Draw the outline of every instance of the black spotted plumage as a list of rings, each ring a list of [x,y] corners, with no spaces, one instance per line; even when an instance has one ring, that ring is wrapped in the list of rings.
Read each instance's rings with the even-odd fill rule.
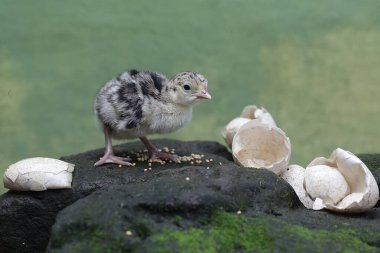
[[[132,76],[134,76],[138,74],[139,73],[141,72],[135,69],[133,69],[129,71],[129,74]]]
[[[145,96],[149,96],[156,97],[156,96],[153,89],[152,90],[151,83],[148,81],[144,80],[140,82],[140,87],[143,95]]]
[[[150,73],[150,75],[153,81],[155,88],[160,92],[161,92],[163,84],[163,83],[165,80],[163,79],[155,73]]]
[[[131,129],[137,127],[137,122],[133,120],[129,121],[126,123],[126,129]]]
[[[140,71],[134,69],[122,73],[107,83],[99,92],[95,105],[95,109],[99,119],[104,122],[119,129],[124,128],[128,130],[138,127],[140,122],[144,115],[142,107],[144,103],[151,99],[160,100],[161,92],[167,84],[168,80],[166,77],[158,73],[146,71]],[[115,118],[109,117],[107,115],[112,108]],[[101,107],[102,102],[107,104],[103,106],[107,109],[102,112]]]

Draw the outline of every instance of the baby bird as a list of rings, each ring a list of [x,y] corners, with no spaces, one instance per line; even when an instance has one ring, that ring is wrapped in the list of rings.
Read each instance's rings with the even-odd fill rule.
[[[200,100],[211,99],[211,97],[207,90],[207,80],[200,74],[193,72],[183,72],[176,75],[170,80],[160,73],[147,71],[130,70],[121,74],[108,82],[101,88],[96,97],[94,106],[98,122],[104,133],[105,139],[105,152],[103,157],[95,163],[95,167],[108,163],[113,163],[123,165],[131,166],[130,159],[123,157],[118,157],[114,155],[112,147],[112,138],[119,139],[128,139],[139,138],[147,148],[150,159],[160,159],[176,161],[178,156],[159,151],[145,136],[152,134],[168,133],[176,130],[184,126],[190,122],[192,117],[192,106]]]

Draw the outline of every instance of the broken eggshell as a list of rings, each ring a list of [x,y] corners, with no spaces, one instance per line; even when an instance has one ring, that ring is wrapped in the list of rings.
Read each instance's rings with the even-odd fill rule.
[[[269,112],[263,107],[258,107],[255,105],[249,105],[245,107],[244,107],[241,113],[240,117],[245,118],[251,119],[252,120],[256,120],[262,123],[267,124],[273,126],[277,126],[273,118]]]
[[[289,167],[280,175],[284,180],[288,182],[295,191],[300,200],[305,207],[309,209],[312,209],[314,201],[310,198],[304,187],[305,170],[306,169],[298,165],[289,165]]]
[[[253,120],[266,124],[273,126],[277,126],[273,118],[269,112],[263,107],[258,107],[254,105],[247,105],[242,111],[240,117],[238,117],[229,122],[222,131],[222,135],[225,141],[229,148],[233,147],[232,146],[232,142],[235,135],[240,128],[242,126],[248,122]]]
[[[305,170],[305,175],[304,186],[307,192],[312,199],[316,199],[319,198],[324,200],[328,203],[338,204],[342,199],[350,193],[350,187],[347,182],[343,175],[336,169],[332,167],[325,165],[316,165],[309,167]]]
[[[252,120],[247,118],[238,117],[229,122],[226,127],[222,130],[222,135],[225,141],[229,148],[231,148],[233,139],[240,127],[246,123],[247,123]]]
[[[365,164],[357,157],[348,151],[338,148],[331,155],[329,159],[321,157],[314,159],[305,169],[300,166],[292,165],[281,175],[293,188],[303,204],[309,209],[319,210],[324,208],[339,212],[354,213],[363,212],[375,206],[379,198],[379,191],[378,186],[372,174]]]
[[[23,191],[41,191],[51,189],[71,188],[72,177],[72,173],[74,169],[74,165],[57,159],[38,157],[25,159],[11,165],[6,169],[3,180],[4,183],[4,187],[12,190]]]
[[[270,170],[278,175],[282,174],[286,169],[289,162],[291,151],[291,147],[290,140],[283,131],[275,126],[266,124],[256,121],[250,121],[242,126],[236,134],[233,140],[232,147],[232,151],[233,157],[236,163],[244,167],[263,168]]]

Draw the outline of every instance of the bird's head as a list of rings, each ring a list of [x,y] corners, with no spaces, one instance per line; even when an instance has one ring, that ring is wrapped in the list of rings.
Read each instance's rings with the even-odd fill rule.
[[[211,99],[211,95],[208,93],[207,88],[208,83],[206,78],[200,74],[193,72],[181,72],[173,77],[170,82],[172,86],[172,95],[174,102],[184,105],[190,106],[197,102],[201,100],[207,99]]]

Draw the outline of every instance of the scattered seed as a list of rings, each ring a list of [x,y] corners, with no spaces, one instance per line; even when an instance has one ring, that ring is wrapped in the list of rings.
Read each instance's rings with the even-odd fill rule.
[[[189,181],[191,179],[188,177],[186,177],[186,181]]]
[[[123,166],[120,164],[117,166],[120,168]]]
[[[239,215],[242,213],[241,209],[240,211],[239,209],[236,213]]]
[[[208,159],[205,160],[207,163],[211,161]]]
[[[152,170],[151,166],[150,168],[149,166],[148,170]]]
[[[193,165],[195,163],[192,161],[189,163]]]
[[[201,155],[197,154],[192,154],[192,157],[199,160],[200,158],[201,160]]]
[[[132,231],[128,230],[126,232],[127,237],[128,236],[132,236],[133,235]]]
[[[148,169],[144,169],[144,172],[148,171],[146,170]]]
[[[222,162],[219,162],[219,165],[222,165]]]
[[[211,167],[206,167],[207,170],[211,169],[209,168]]]

